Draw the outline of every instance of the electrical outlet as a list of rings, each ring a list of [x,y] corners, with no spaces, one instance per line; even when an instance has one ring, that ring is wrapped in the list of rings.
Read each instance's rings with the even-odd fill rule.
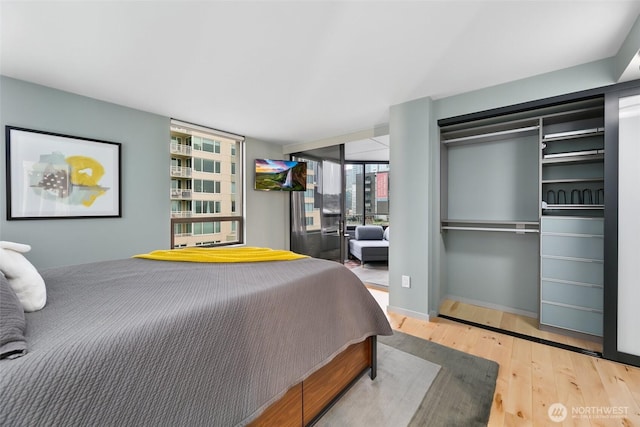
[[[410,288],[411,286],[410,276],[406,275],[402,275],[402,287],[406,288]]]

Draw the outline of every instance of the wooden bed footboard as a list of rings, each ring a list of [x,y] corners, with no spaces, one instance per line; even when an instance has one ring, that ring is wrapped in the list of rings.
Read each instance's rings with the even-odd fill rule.
[[[295,385],[280,399],[267,408],[250,426],[308,426],[313,424],[340,396],[363,374],[369,371],[372,380],[376,375],[377,341],[376,336],[370,336],[364,340],[350,346],[324,366],[312,374],[304,381]]]

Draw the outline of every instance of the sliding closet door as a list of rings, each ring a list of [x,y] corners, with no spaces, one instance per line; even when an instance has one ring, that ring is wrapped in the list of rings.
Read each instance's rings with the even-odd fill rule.
[[[613,159],[605,165],[609,187],[605,189],[607,196],[605,200],[605,235],[609,236],[605,243],[605,357],[640,366],[640,328],[638,328],[638,305],[640,301],[640,264],[637,259],[640,249],[640,89],[631,91],[615,92],[607,96],[607,127],[612,129],[609,142],[606,149]]]

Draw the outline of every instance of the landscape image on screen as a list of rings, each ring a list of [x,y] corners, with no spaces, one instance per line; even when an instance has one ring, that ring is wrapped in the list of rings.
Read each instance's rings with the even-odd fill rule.
[[[306,188],[306,176],[307,166],[305,162],[264,159],[255,159],[255,190],[262,190],[289,191],[304,191]]]

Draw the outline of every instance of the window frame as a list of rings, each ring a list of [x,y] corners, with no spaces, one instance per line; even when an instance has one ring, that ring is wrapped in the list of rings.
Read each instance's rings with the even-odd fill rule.
[[[240,245],[244,244],[246,239],[244,226],[246,222],[245,214],[246,186],[247,173],[245,165],[245,136],[238,135],[172,119],[170,125],[171,136],[170,141],[176,143],[173,132],[184,133],[190,136],[182,139],[183,143],[188,142],[191,146],[192,151],[206,152],[215,155],[213,162],[214,168],[213,172],[197,171],[213,175],[218,179],[205,179],[200,176],[189,180],[192,188],[196,187],[195,182],[200,180],[200,190],[204,189],[203,181],[213,181],[214,193],[201,191],[197,193],[194,188],[192,192],[201,195],[219,195],[231,197],[235,203],[237,209],[229,214],[219,213],[196,213],[196,201],[201,202],[201,208],[206,204],[213,204],[215,212],[222,211],[224,205],[219,199],[211,200],[206,200],[191,198],[191,217],[170,217],[170,247],[185,247],[181,242],[176,243],[176,229],[183,234],[190,229],[190,236],[194,236],[194,224],[209,222],[214,223],[214,235],[222,232],[222,223],[230,223],[231,237],[236,239],[228,242],[217,237],[210,242],[203,242],[201,238],[196,242],[191,242],[187,245],[200,246],[219,246]],[[236,193],[222,193],[228,188],[222,171],[231,169],[230,164],[234,164],[235,172],[230,178],[236,187]],[[205,158],[193,153],[188,157],[195,168],[195,158],[201,159],[200,168],[202,168]],[[210,144],[213,151],[203,150],[205,144]],[[238,198],[238,187],[241,191]],[[200,234],[197,236],[205,236],[208,234]],[[222,148],[223,145],[232,149]],[[201,135],[208,134],[207,138]],[[210,156],[205,159],[210,161]]]
[[[387,165],[388,169],[389,170],[377,172],[387,172],[387,180],[389,180],[390,172],[390,161],[365,161],[349,160],[345,162],[345,167],[349,165],[362,167],[361,182],[361,187],[364,189],[366,183],[367,175],[371,172],[367,172],[367,166],[376,165]],[[361,194],[355,194],[359,199],[362,208],[362,212],[356,212],[356,216],[361,216],[362,220],[358,225],[366,225],[367,213],[367,207],[371,207],[373,202],[375,205],[376,199],[368,201],[366,191],[362,191]],[[346,210],[346,203],[345,205],[345,222],[348,227],[355,227],[355,225],[347,220]],[[347,190],[345,186],[344,194],[345,200],[347,191]],[[390,215],[388,211],[386,214],[390,222]],[[369,183],[370,187],[372,185],[370,181]],[[387,189],[389,188],[387,181]],[[386,203],[390,203],[388,199]],[[374,216],[378,214],[377,213],[372,215]]]

